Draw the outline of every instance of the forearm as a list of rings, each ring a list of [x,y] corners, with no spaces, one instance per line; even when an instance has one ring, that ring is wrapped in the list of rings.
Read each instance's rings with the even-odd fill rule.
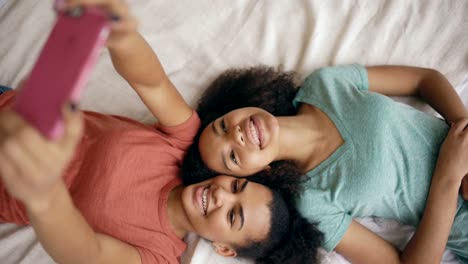
[[[146,41],[137,31],[133,31],[120,40],[109,47],[111,58],[114,66],[118,73],[132,85],[140,85],[148,87],[155,87],[167,78],[166,74],[157,56]]]
[[[27,211],[31,224],[35,230],[38,238],[44,248],[48,253],[57,263],[66,264],[71,264],[92,263],[99,255],[99,244],[95,233],[78,210],[74,206],[68,191],[61,181],[53,190],[53,194],[45,207],[43,203],[42,206],[26,205]]]
[[[443,175],[436,173],[433,179],[426,203],[426,207],[421,221],[414,235],[402,253],[401,257],[403,263],[440,263],[445,248],[455,215],[457,204],[459,186],[443,179]]]
[[[420,84],[419,95],[426,101],[449,122],[455,122],[463,118],[468,117],[468,112],[457,93],[447,79],[440,73],[434,70],[429,70],[428,72],[422,80]]]

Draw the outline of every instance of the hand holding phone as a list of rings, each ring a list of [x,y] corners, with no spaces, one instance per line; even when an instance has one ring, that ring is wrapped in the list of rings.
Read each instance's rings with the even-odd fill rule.
[[[87,81],[98,56],[104,45],[109,32],[108,14],[101,9],[93,7],[77,7],[66,12],[59,12],[56,22],[44,46],[34,67],[17,96],[14,110],[49,139],[56,139],[62,135],[64,129],[62,115],[62,107],[67,101],[77,102],[82,89]]]
[[[113,0],[55,0],[54,6],[57,11],[61,11],[73,9],[80,6],[96,6],[108,12],[111,22],[110,33],[107,41],[107,45],[109,48],[120,45],[128,36],[132,36],[137,30],[138,25],[137,18],[131,14],[129,1],[121,0],[117,1]]]
[[[82,115],[78,112],[74,112],[72,108],[66,106],[62,108],[63,112],[65,130],[63,136],[59,139],[55,141],[51,141],[39,135],[39,131],[33,128],[16,113],[10,110],[0,111],[0,157],[0,181],[4,187],[8,190],[9,195],[22,202],[25,207],[29,209],[47,208],[47,206],[56,193],[53,191],[57,185],[60,185],[63,173],[70,161],[74,156],[76,146],[80,142],[83,130],[83,124]]]

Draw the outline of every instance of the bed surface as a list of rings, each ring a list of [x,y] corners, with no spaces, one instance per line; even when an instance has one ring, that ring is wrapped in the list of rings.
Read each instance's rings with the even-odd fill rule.
[[[140,30],[157,53],[170,78],[188,102],[194,106],[198,97],[203,90],[219,73],[228,68],[264,64],[298,72],[302,78],[318,67],[336,64],[359,63],[366,65],[387,64],[400,64],[435,68],[444,73],[462,96],[463,100],[468,104],[468,78],[463,89],[462,83],[468,75],[468,0],[435,1],[417,0],[412,1],[400,0],[228,0],[180,0],[176,1],[156,0],[131,0],[133,11],[140,20]],[[14,87],[31,69],[54,21],[51,0],[0,0],[0,84]],[[138,98],[121,77],[115,74],[106,50],[101,56],[84,93],[81,108],[112,114],[124,115],[145,122],[151,121],[152,117]],[[36,241],[32,228],[7,224],[0,224],[0,262],[5,264],[22,263],[48,264],[53,263]],[[244,261],[232,260],[222,261],[215,257],[210,245],[195,236],[189,236],[191,242],[182,263],[248,263]],[[363,219],[365,225],[398,244],[403,244],[411,234],[411,228],[402,226],[395,222],[370,219]],[[339,264],[348,262],[332,252],[324,255],[324,263]],[[456,264],[448,251],[443,263]],[[412,105],[421,106],[417,101],[408,101]]]

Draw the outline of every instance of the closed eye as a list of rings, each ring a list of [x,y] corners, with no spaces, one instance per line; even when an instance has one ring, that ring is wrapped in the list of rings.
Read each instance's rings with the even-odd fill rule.
[[[231,160],[234,164],[239,165],[235,154],[233,150],[231,150],[230,154],[230,158]]]
[[[228,219],[231,226],[232,227],[234,225],[235,221],[235,216],[234,209],[231,209],[228,214]]]
[[[231,189],[232,193],[240,193],[244,191],[247,186],[249,181],[245,179],[242,180],[238,179],[234,179],[231,185]],[[237,213],[239,216],[240,222],[239,226],[238,231],[242,229],[244,225],[245,219],[243,207],[240,203],[238,205],[234,207],[237,207]],[[236,219],[236,213],[234,208],[233,208],[229,211],[228,216],[228,222],[230,223],[231,227],[232,228],[235,223]]]
[[[233,181],[232,188],[231,186],[232,193],[237,193],[239,190],[239,181],[240,180],[236,179]]]
[[[223,132],[226,133],[227,133],[227,128],[225,124],[224,117],[222,120],[221,118],[220,125],[220,126]]]

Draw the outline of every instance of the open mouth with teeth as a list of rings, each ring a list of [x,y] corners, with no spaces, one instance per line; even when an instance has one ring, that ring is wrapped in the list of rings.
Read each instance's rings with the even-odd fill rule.
[[[257,146],[261,149],[263,144],[262,143],[262,134],[260,130],[257,122],[252,118],[250,118],[248,122],[247,129],[246,128],[247,134],[247,136],[251,142],[253,144]]]
[[[208,207],[208,200],[207,196],[209,188],[209,186],[205,188],[202,193],[202,208],[204,212],[204,215],[207,215]]]

